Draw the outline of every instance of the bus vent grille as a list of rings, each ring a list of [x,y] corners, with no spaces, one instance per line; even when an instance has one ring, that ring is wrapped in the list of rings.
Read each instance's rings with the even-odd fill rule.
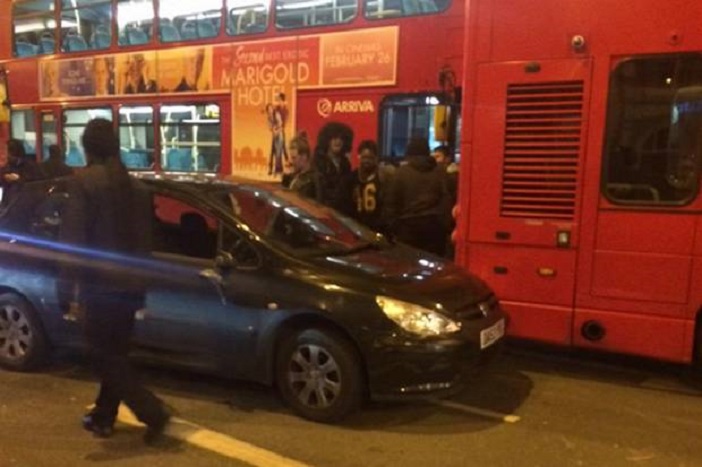
[[[503,175],[501,198],[501,215],[507,217],[572,220],[575,214],[577,185],[582,134],[584,85],[582,81],[532,83],[508,85]]]

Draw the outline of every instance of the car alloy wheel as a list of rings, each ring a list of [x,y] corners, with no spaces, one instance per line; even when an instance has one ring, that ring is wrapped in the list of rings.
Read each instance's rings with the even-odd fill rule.
[[[275,378],[280,393],[285,402],[299,415],[310,420],[326,423],[338,422],[358,409],[365,394],[365,381],[361,359],[352,342],[339,332],[328,328],[314,327],[305,329],[292,329],[283,335],[277,349],[275,368]]]
[[[340,393],[342,382],[341,372],[337,363],[333,356],[322,347],[312,344],[300,345],[290,359],[288,371],[288,377],[289,383],[299,401],[304,405],[311,408],[321,409],[329,407],[334,404]]]
[[[14,293],[0,294],[0,366],[17,371],[28,371],[43,363],[48,354],[49,344],[36,311],[26,299]]]
[[[0,358],[8,362],[20,360],[26,356],[32,345],[34,338],[32,327],[22,310],[11,304],[6,304],[0,308]]]

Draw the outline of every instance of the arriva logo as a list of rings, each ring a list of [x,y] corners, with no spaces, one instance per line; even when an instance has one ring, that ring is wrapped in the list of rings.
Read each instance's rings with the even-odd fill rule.
[[[320,116],[324,118],[328,118],[331,114],[333,110],[333,104],[329,99],[323,98],[318,100],[317,105],[317,110]]]
[[[326,98],[318,99],[317,106],[317,110],[320,116],[327,118],[333,114],[356,113],[361,113],[376,112],[373,103],[369,100],[359,100],[339,101],[333,102]]]

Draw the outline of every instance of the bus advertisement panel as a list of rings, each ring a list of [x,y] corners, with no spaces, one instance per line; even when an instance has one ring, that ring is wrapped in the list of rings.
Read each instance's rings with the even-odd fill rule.
[[[231,168],[238,175],[259,179],[280,178],[288,163],[287,142],[297,129],[295,123],[297,91],[333,88],[386,86],[396,84],[399,31],[396,26],[354,31],[249,42],[233,45],[208,45],[72,59],[45,59],[40,62],[40,100],[47,101],[88,98],[101,96],[160,95],[190,92],[231,94],[232,129]]]

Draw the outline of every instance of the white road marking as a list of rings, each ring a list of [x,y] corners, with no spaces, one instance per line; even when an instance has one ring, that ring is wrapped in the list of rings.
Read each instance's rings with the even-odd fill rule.
[[[198,447],[232,459],[236,459],[257,467],[309,467],[308,465],[253,445],[207,429],[182,419],[174,417],[166,429],[165,434],[170,437],[183,441]],[[121,404],[118,414],[118,420],[123,423],[134,426],[144,426],[136,418],[130,410]]]
[[[521,416],[510,414],[506,414],[463,404],[447,400],[432,399],[428,402],[438,406],[488,418],[496,419],[506,423],[515,423],[521,420]]]

